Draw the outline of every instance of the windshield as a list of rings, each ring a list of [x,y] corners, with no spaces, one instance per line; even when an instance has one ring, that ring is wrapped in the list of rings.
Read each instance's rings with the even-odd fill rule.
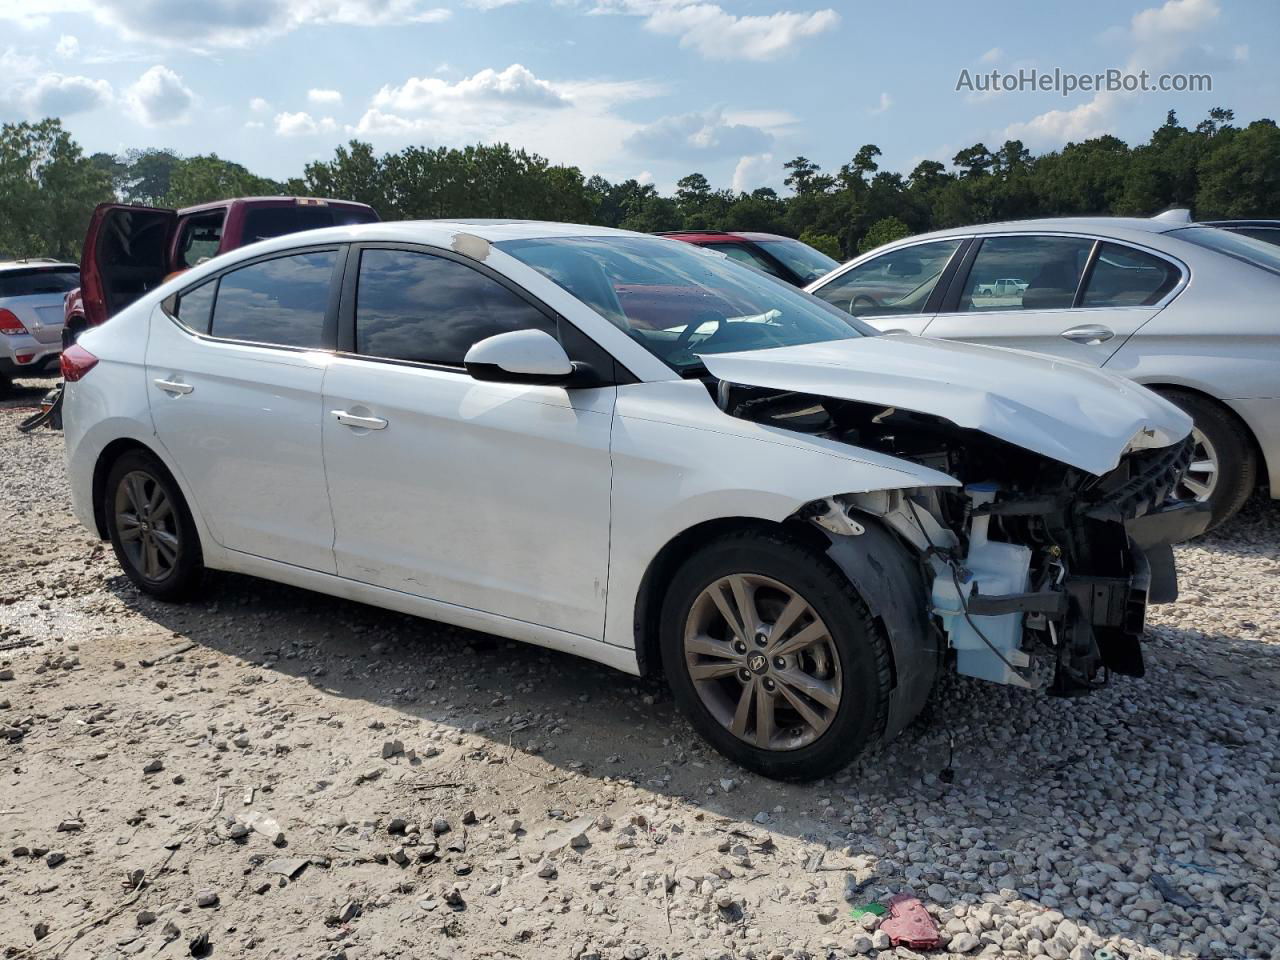
[[[1170,231],[1169,235],[1242,260],[1276,273],[1280,273],[1280,247],[1243,235],[1214,227],[1195,226]]]
[[[836,261],[814,248],[795,239],[779,238],[753,241],[783,263],[796,274],[809,283],[828,273],[839,265]]]
[[[647,237],[612,236],[508,240],[494,245],[541,273],[635,338],[645,348],[682,374],[697,374],[702,368],[699,355],[839,340],[876,333],[825,303],[776,279],[695,246],[677,241]]]

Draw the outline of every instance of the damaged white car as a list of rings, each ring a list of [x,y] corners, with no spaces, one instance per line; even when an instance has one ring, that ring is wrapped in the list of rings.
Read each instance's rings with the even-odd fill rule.
[[[634,674],[665,673],[679,705],[716,748],[745,766],[775,778],[817,778],[846,764],[865,744],[900,731],[920,710],[941,669],[1066,695],[1088,691],[1112,672],[1141,676],[1144,607],[1176,595],[1170,543],[1204,529],[1203,506],[1168,500],[1190,459],[1190,418],[1142,386],[1083,366],[1008,350],[885,337],[823,302],[722,257],[676,241],[584,226],[480,221],[371,224],[279,237],[212,260],[155,289],[64,353],[66,451],[78,517],[112,545],[126,573],[143,590],[167,600],[191,594],[204,568],[237,571],[575,653]]]

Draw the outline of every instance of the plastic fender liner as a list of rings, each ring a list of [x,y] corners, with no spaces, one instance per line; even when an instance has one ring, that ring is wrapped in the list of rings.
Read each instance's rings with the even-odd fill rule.
[[[859,514],[859,521],[865,529],[858,535],[838,535],[815,525],[829,541],[828,554],[859,592],[873,616],[882,624],[887,636],[894,665],[895,683],[891,693],[885,739],[893,738],[917,716],[928,698],[938,673],[943,651],[927,616],[928,594],[917,560],[887,528],[871,515]]]

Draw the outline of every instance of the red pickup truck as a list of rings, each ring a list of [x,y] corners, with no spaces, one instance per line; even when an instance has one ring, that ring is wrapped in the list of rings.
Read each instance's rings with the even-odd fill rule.
[[[178,210],[108,203],[99,205],[92,215],[82,254],[80,287],[69,292],[65,298],[63,345],[72,344],[84,329],[100,324],[169,277],[211,257],[263,239],[322,227],[379,221],[378,213],[366,204],[306,197],[253,197],[218,201]]]

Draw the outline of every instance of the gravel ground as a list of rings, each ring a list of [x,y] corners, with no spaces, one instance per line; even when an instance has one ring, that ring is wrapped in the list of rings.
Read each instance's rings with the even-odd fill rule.
[[[710,751],[675,713],[666,691],[581,660],[244,577],[212,574],[201,603],[167,607],[137,594],[105,549],[69,516],[60,434],[17,435],[12,427],[41,391],[32,385],[0,408],[0,957],[447,958],[725,958],[916,957],[849,906],[912,890],[936,917],[947,946],[929,956],[1168,957],[1280,957],[1280,726],[1275,699],[1280,663],[1280,504],[1258,499],[1219,533],[1177,550],[1184,598],[1151,611],[1146,679],[1120,678],[1090,698],[1062,701],[955,677],[943,683],[919,723],[839,776],[807,786],[780,785],[742,771]]]

